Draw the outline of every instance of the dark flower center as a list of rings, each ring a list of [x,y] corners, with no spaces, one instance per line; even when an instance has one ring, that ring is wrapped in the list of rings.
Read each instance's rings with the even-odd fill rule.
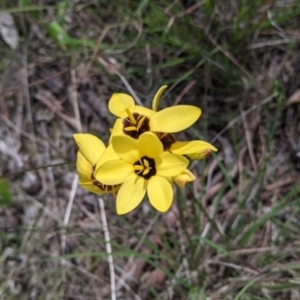
[[[128,112],[128,117],[124,119],[123,120],[123,133],[137,140],[139,136],[143,133],[150,130],[149,121],[147,117],[142,115],[138,113],[134,113]]]
[[[155,160],[146,156],[144,156],[135,163],[134,164],[134,172],[138,175],[148,180],[149,179],[156,174],[155,161]]]
[[[159,133],[156,133],[161,142],[162,142],[164,151],[168,151],[171,148],[172,144],[176,142],[176,140],[174,136],[175,135],[173,135],[169,133],[163,133],[157,132]]]

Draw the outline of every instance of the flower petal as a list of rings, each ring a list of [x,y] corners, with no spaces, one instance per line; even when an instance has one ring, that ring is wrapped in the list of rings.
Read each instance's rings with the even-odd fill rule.
[[[97,166],[98,169],[100,165],[101,165],[108,161],[115,160],[119,159],[119,157],[114,150],[112,144],[110,144],[106,149],[99,160],[98,159]]]
[[[94,193],[98,195],[102,195],[106,193],[98,187],[96,186],[91,182],[83,182],[79,181],[80,186],[86,190],[90,192]]]
[[[114,160],[106,162],[102,165],[96,167],[95,178],[102,183],[108,185],[115,185],[123,183],[128,177],[129,176],[134,172],[132,164],[127,163],[127,162],[120,159],[116,160]]]
[[[125,109],[127,108],[132,111],[133,111],[135,107],[135,103],[134,99],[130,96],[126,94],[120,93],[114,93],[110,99],[108,105],[109,111],[113,114],[118,117],[123,118],[127,116],[127,114]]]
[[[180,155],[174,154],[166,154],[160,157],[162,159],[160,164],[156,166],[156,175],[167,177],[170,176],[176,176],[182,172],[188,166],[189,162],[186,158]]]
[[[171,145],[170,151],[173,153],[187,156],[192,160],[205,158],[206,157],[212,152],[210,151],[216,151],[218,150],[214,146],[207,142],[199,140],[194,140],[196,141],[182,142],[176,141],[175,143]]]
[[[164,132],[172,133],[181,131],[187,128],[193,124],[200,117],[201,113],[201,109],[195,106],[185,105],[179,105],[177,106],[169,107],[162,110],[158,112],[150,117],[150,127],[151,131]]]
[[[140,204],[143,199],[146,192],[146,190],[147,182],[142,177],[135,175],[137,174],[132,174],[123,184],[120,189],[117,196],[117,203],[116,201],[117,212],[119,215],[127,213],[131,211],[137,207]]]
[[[90,162],[85,158],[79,150],[77,153],[76,167],[81,180],[84,182],[90,182],[91,180],[92,170],[92,166]]]
[[[154,133],[150,132],[146,132],[142,134],[141,134],[138,141],[139,151],[139,156],[140,158],[144,156],[146,156],[152,158],[156,158],[160,157],[163,153],[163,145],[159,139]]]
[[[149,199],[150,203],[159,211],[162,212],[166,212],[170,207],[173,201],[173,191],[172,186],[168,181],[168,180],[162,177],[158,176],[154,176],[149,179],[148,183],[147,192]]]
[[[119,157],[123,160],[128,162],[132,164],[139,160],[138,144],[138,140],[136,140],[128,136],[123,135],[125,136],[116,136],[112,138],[112,145],[114,150]]]
[[[158,91],[156,93],[153,99],[152,104],[152,109],[153,111],[157,111],[158,109],[158,107],[161,96],[165,90],[166,90],[168,86],[167,85],[163,85],[165,86],[160,87]]]
[[[100,139],[93,135],[89,134],[74,134],[73,136],[77,145],[78,145],[82,155],[93,165],[96,164],[99,159],[105,150],[106,148],[104,144]]]
[[[134,111],[135,112],[145,116],[149,118],[149,117],[155,113],[156,112],[148,108],[141,106],[137,106],[136,104]]]
[[[115,123],[112,129],[111,130],[111,135],[109,141],[109,145],[112,141],[112,138],[113,136],[124,135],[123,130],[123,120],[119,118],[115,121]]]
[[[172,178],[177,185],[182,188],[184,188],[186,184],[186,183],[194,181],[196,178],[192,172],[190,170],[186,169],[178,175]]]

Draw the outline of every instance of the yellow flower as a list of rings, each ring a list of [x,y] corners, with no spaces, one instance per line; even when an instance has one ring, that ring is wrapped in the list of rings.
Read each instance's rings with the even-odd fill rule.
[[[169,133],[156,133],[163,145],[165,151],[169,151],[170,153],[179,154],[185,156],[191,160],[199,160],[207,157],[213,152],[218,151],[216,147],[209,143],[201,140],[187,141],[176,141],[174,135]]]
[[[117,196],[117,214],[123,214],[128,213],[138,206],[147,192],[150,203],[160,212],[166,212],[171,206],[173,199],[173,193],[171,177],[176,176],[182,172],[187,166],[189,161],[183,156],[164,152],[162,144],[156,135],[150,132],[147,132],[140,135],[139,139],[137,140],[125,135],[112,137],[112,143],[114,150],[120,158],[116,160],[109,161],[99,166],[97,164],[95,175],[96,179],[106,184],[111,185],[122,184]]]
[[[194,181],[196,178],[192,172],[187,169],[186,169],[178,175],[172,178],[177,185],[182,188],[184,188],[186,183]]]
[[[118,157],[113,150],[112,145],[110,145],[107,149],[101,140],[94,136],[90,134],[74,134],[73,136],[79,148],[77,154],[77,158],[76,165],[79,176],[79,184],[85,189],[96,194],[101,195],[107,193],[116,193],[119,187],[120,186],[114,185],[106,185],[100,182],[95,178],[94,173],[97,162],[98,166],[110,159],[117,159]]]
[[[124,135],[124,134],[136,139],[143,133],[148,131],[166,133],[173,133],[181,131],[192,125],[201,115],[201,109],[195,106],[187,105],[179,105],[166,108],[157,112],[155,110],[162,93],[166,88],[166,86],[162,86],[157,92],[153,100],[153,110],[141,106],[135,105],[134,99],[130,96],[126,94],[118,93],[113,94],[109,102],[108,106],[111,113],[118,117],[112,130],[112,136]]]
[[[173,134],[163,132],[155,132],[163,144],[165,151],[170,151],[171,153],[175,153],[186,156],[191,160],[197,160],[205,158],[210,155],[212,151],[217,151],[217,148],[210,144],[204,141],[199,140],[195,141],[184,142],[176,141],[176,140]],[[152,102],[152,109],[157,112],[160,99],[162,94],[168,86],[162,86],[158,91],[155,96]]]
[[[219,151],[214,146],[207,142],[200,140],[196,140],[192,141],[187,141],[185,142],[181,141],[177,141],[172,144],[171,145],[169,149],[170,152],[176,154],[184,155],[185,156],[191,160],[199,160],[207,157],[211,154],[212,150],[214,152]]]

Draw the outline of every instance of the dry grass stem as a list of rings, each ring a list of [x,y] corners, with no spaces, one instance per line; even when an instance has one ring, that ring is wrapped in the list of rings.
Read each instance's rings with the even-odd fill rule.
[[[111,296],[111,300],[116,300],[116,279],[114,265],[113,259],[112,250],[110,239],[110,236],[108,228],[105,210],[104,203],[103,199],[100,196],[98,199],[100,210],[100,214],[102,223],[102,227],[104,232],[105,239],[105,243],[108,260],[109,267],[110,273],[110,284]]]

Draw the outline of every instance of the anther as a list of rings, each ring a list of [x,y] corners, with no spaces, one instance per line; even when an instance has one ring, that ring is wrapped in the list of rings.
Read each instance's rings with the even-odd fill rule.
[[[125,127],[124,130],[127,131],[135,131],[138,129],[134,126],[127,126],[129,127]]]
[[[138,171],[142,171],[144,168],[144,166],[142,165],[134,165],[134,169]]]
[[[145,168],[143,172],[143,176],[147,175],[150,171],[150,168]]]
[[[137,126],[137,130],[139,130],[143,124],[146,118],[146,116],[143,116],[138,122]]]
[[[134,169],[136,172],[136,174],[139,174],[144,171],[144,167],[141,165],[134,165]]]
[[[144,159],[143,158],[143,163],[146,168],[149,168],[149,164],[148,160]]]
[[[132,124],[136,125],[137,122],[130,110],[127,108],[125,109],[130,120]]]

